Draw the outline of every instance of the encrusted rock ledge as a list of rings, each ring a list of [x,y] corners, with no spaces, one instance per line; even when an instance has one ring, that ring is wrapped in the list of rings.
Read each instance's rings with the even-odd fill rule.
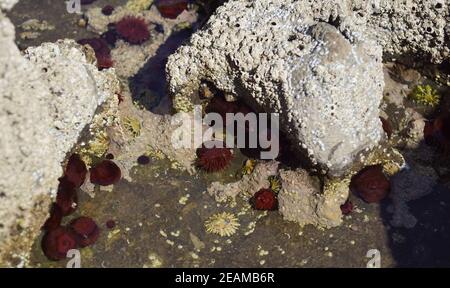
[[[23,266],[31,246],[48,214],[49,206],[55,195],[58,179],[62,174],[61,165],[86,126],[92,122],[98,108],[102,105],[117,106],[117,98],[115,94],[119,92],[119,83],[113,70],[98,71],[92,49],[77,45],[73,40],[61,40],[56,43],[45,43],[38,47],[28,48],[22,56],[14,42],[15,30],[10,21],[0,12],[0,103],[0,124],[2,128],[0,165],[0,266]],[[12,8],[10,1],[0,1],[0,8]]]

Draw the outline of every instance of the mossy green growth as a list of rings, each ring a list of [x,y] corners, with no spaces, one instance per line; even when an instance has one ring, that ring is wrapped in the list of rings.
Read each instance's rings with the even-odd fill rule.
[[[434,88],[427,84],[428,85],[419,85],[415,87],[415,88],[410,95],[410,99],[411,99],[415,102],[422,105],[432,106],[433,107],[439,104],[440,100],[440,96],[436,90]]]

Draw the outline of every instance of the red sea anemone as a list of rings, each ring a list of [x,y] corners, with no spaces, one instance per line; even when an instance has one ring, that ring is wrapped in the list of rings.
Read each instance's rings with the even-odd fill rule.
[[[90,38],[86,39],[77,40],[80,45],[90,45],[95,52],[95,55],[97,59],[97,64],[98,68],[102,69],[105,68],[109,68],[113,66],[113,62],[111,58],[110,49],[107,42],[104,39],[100,38]]]
[[[450,152],[450,114],[447,113],[440,116],[433,120],[426,123],[424,129],[424,137],[427,144],[435,146],[444,153],[447,154]]]
[[[93,184],[97,184],[102,186],[106,186],[111,185],[116,183],[120,180],[121,176],[121,170],[113,161],[109,160],[104,160],[90,169],[90,180]]]
[[[50,211],[50,215],[49,217],[44,224],[42,228],[43,230],[47,230],[47,231],[55,229],[61,225],[61,222],[63,217],[61,208],[57,205],[53,203]]]
[[[56,199],[56,203],[61,210],[63,216],[66,216],[72,213],[76,210],[78,201],[76,186],[70,181],[65,177],[59,178],[59,184]]]
[[[101,231],[93,219],[86,217],[82,216],[71,221],[70,225],[69,225],[76,237],[77,243],[80,247],[85,247],[94,244],[97,240]]]
[[[80,187],[84,182],[86,177],[87,172],[87,168],[83,160],[81,160],[80,156],[77,154],[73,154],[69,159],[65,171],[65,176],[68,181],[73,183],[76,187]]]
[[[341,211],[343,215],[347,215],[351,213],[352,212],[354,207],[353,208],[353,203],[349,200],[348,199],[345,203],[340,206]]]
[[[163,17],[171,19],[174,19],[185,10],[187,9],[188,1],[189,0],[157,0],[156,2],[156,6]]]
[[[132,16],[128,16],[123,18],[123,19],[116,23],[116,30],[119,36],[126,41],[131,44],[140,44],[144,42],[149,39],[150,35],[147,24],[144,19]]]
[[[258,210],[270,210],[268,211],[276,210],[278,207],[278,201],[275,194],[272,190],[268,189],[262,189],[260,190],[254,194],[253,199],[253,204],[255,209]]]
[[[71,249],[77,248],[77,244],[75,239],[75,235],[71,231],[66,228],[62,227],[58,227],[51,230],[46,233],[43,238],[41,243],[42,249],[45,255],[51,260],[56,260],[54,261],[65,259],[67,252]]]
[[[363,169],[356,175],[352,178],[350,186],[352,190],[358,194],[365,202],[370,203],[374,203],[379,202],[385,198],[388,194],[390,190],[390,183],[388,179],[383,172],[381,165],[374,165],[372,166],[368,166]]]
[[[215,145],[213,148],[206,148],[205,145],[197,149],[197,154],[198,158],[197,161],[197,165],[202,169],[208,172],[216,172],[225,169],[230,163],[233,158],[232,151],[228,148],[225,147],[225,143],[218,141],[210,141],[205,143],[207,143],[208,147]]]

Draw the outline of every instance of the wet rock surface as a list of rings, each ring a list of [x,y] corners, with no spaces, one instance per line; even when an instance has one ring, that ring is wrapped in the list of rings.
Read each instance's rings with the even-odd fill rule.
[[[279,211],[255,211],[247,197],[235,197],[235,201],[218,202],[209,192],[215,182],[222,192],[241,195],[244,189],[250,194],[257,192],[261,186],[273,185],[273,181],[261,175],[272,176],[279,169],[264,169],[256,175],[250,174],[242,176],[243,163],[248,159],[235,148],[230,166],[218,173],[205,173],[186,170],[195,159],[195,148],[175,152],[169,145],[170,131],[175,128],[169,125],[171,116],[166,114],[170,103],[162,88],[160,106],[142,106],[132,98],[128,85],[133,86],[144,75],[154,76],[158,85],[164,82],[161,66],[165,59],[182,41],[166,41],[167,45],[155,60],[148,51],[150,65],[144,65],[139,76],[121,80],[123,86],[120,107],[112,107],[113,120],[105,130],[106,140],[100,137],[101,151],[88,164],[89,168],[107,158],[119,165],[124,177],[113,185],[101,186],[87,185],[89,193],[79,191],[78,208],[73,214],[64,218],[62,226],[81,216],[93,218],[101,230],[97,240],[92,246],[80,249],[82,267],[351,267],[365,267],[368,260],[366,254],[369,249],[380,249],[382,267],[406,266],[448,266],[447,248],[448,232],[448,172],[442,155],[430,146],[424,148],[421,133],[422,122],[411,124],[411,120],[427,121],[433,117],[431,109],[425,109],[408,100],[408,93],[418,84],[428,80],[444,96],[448,89],[422,77],[416,70],[397,69],[397,65],[385,64],[385,88],[381,107],[382,115],[393,126],[388,144],[399,149],[380,149],[380,156],[366,158],[367,166],[382,163],[389,175],[397,173],[400,168],[385,160],[393,153],[405,154],[406,163],[422,174],[420,167],[435,170],[440,178],[427,195],[414,192],[400,176],[409,170],[399,172],[399,193],[393,193],[408,209],[396,209],[390,196],[379,203],[367,204],[356,195],[349,195],[353,210],[341,219],[339,203],[348,195],[348,183],[341,179],[320,179],[316,190],[319,199],[335,199],[331,195],[344,195],[336,202],[317,201],[318,205],[325,208],[313,212],[326,213],[316,219],[332,219],[324,227],[337,222],[340,226],[324,230],[308,225],[301,228],[297,223],[284,220]],[[9,14],[15,24],[19,25],[33,16],[59,28],[50,33],[45,32],[35,39],[18,39],[22,48],[70,36],[76,39],[98,36],[76,26],[80,16],[65,14],[65,5],[44,1],[38,6],[35,1],[23,0]],[[21,254],[12,265],[24,265],[34,267],[65,267],[67,260],[56,262],[47,260],[40,246],[42,236],[35,240],[31,255]],[[223,213],[233,219],[234,227],[226,238],[208,231],[210,220],[223,217]],[[413,215],[417,222],[413,228],[404,228],[405,221],[398,227],[393,223],[395,215]],[[90,126],[89,133],[104,126],[103,117],[108,115],[103,112],[94,117],[94,129]],[[108,4],[125,4],[125,1],[98,1],[85,9]],[[136,62],[125,63],[116,58],[125,71],[134,71]],[[39,10],[60,9],[61,13],[43,16]],[[81,139],[77,148],[94,147],[93,143]],[[295,170],[282,161],[278,166],[288,173]],[[213,231],[224,229],[223,222],[216,222]],[[253,190],[250,184],[239,187],[239,183],[256,183]],[[305,183],[291,185],[293,191]],[[226,99],[236,100],[230,93]],[[0,267],[12,264],[0,262]],[[191,34],[184,29],[184,36]],[[144,156],[146,165],[140,160]],[[38,207],[38,211],[48,212]]]

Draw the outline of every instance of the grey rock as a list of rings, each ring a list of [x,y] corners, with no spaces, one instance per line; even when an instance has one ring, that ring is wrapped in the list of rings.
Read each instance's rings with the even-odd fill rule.
[[[288,170],[280,170],[280,176],[282,188],[278,196],[279,206],[279,210],[285,220],[297,222],[302,226],[309,224],[319,227],[326,228],[336,227],[342,223],[342,213],[339,206],[344,203],[348,196],[348,186],[344,185],[330,189],[325,189],[324,193],[321,192],[320,182],[318,178],[310,176],[306,170],[298,169],[294,171]]]
[[[45,43],[38,47],[30,48],[22,56],[14,41],[15,30],[9,20],[0,13],[0,99],[0,124],[2,128],[2,136],[0,140],[0,198],[0,266],[25,266],[28,253],[48,213],[49,206],[56,194],[57,180],[62,174],[61,166],[66,156],[78,139],[82,130],[91,123],[97,108],[111,99],[116,99],[115,94],[120,87],[113,70],[99,71],[92,60],[93,51],[77,44],[72,40],[62,40],[55,43]]]
[[[167,68],[169,91],[174,99],[174,105],[177,110],[188,111],[196,101],[198,88],[203,81],[210,82],[227,94],[242,98],[256,110],[281,113],[281,131],[289,135],[298,152],[306,154],[313,164],[318,164],[334,177],[345,173],[357,154],[364,149],[373,147],[381,139],[381,127],[378,107],[381,101],[383,88],[382,51],[393,58],[406,54],[437,63],[449,56],[448,37],[449,28],[445,27],[448,16],[448,4],[442,1],[370,1],[349,0],[345,1],[241,0],[231,0],[219,8],[202,30],[193,35],[189,42],[169,58]]]

